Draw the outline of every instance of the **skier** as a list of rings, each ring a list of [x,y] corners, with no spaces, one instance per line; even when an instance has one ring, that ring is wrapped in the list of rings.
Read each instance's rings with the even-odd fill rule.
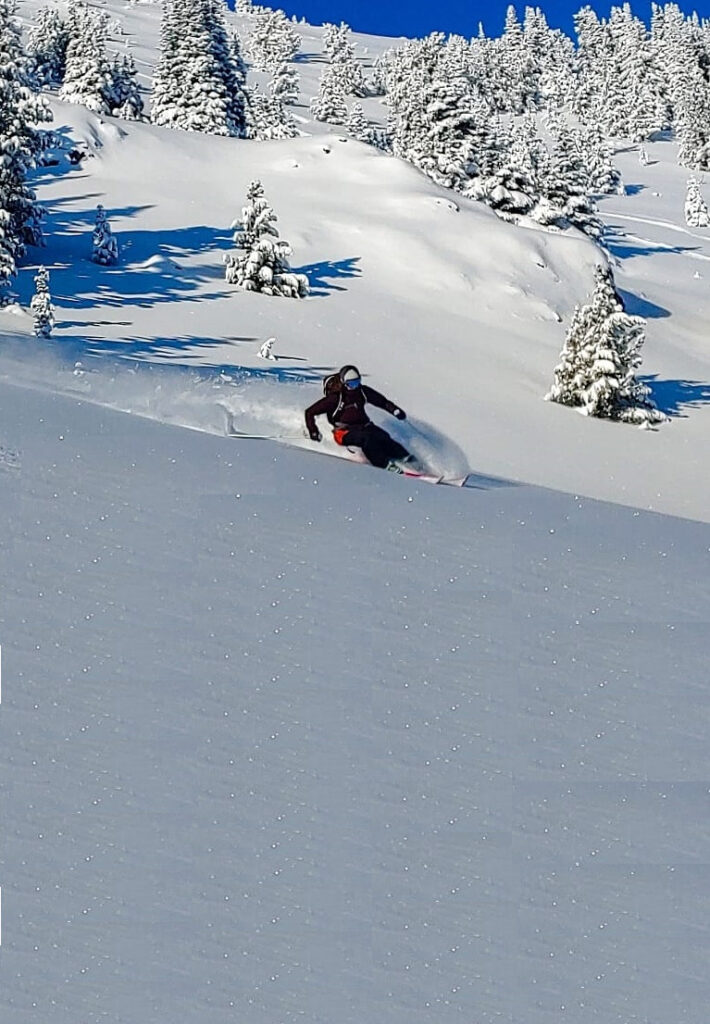
[[[370,463],[376,467],[402,473],[406,466],[416,469],[416,459],[384,430],[370,420],[365,410],[367,403],[383,409],[400,420],[406,419],[406,413],[375,390],[362,384],[360,371],[354,365],[345,365],[337,374],[333,374],[324,381],[324,397],[308,408],[304,414],[310,439],[321,442],[322,436],[314,418],[325,414],[333,428],[333,437],[338,445],[360,448]]]

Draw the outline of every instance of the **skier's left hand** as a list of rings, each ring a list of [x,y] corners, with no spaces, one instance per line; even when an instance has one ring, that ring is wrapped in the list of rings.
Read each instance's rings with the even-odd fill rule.
[[[393,409],[393,415],[399,420],[406,420],[406,414],[403,409],[398,408]]]

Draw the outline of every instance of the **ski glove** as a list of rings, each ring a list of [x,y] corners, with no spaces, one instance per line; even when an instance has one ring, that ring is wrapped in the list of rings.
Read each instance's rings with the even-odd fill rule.
[[[319,442],[322,440],[322,435],[318,428],[314,428],[310,433],[310,437],[312,441]]]
[[[393,415],[399,420],[406,420],[406,414],[403,410],[399,408],[395,408],[393,411]]]

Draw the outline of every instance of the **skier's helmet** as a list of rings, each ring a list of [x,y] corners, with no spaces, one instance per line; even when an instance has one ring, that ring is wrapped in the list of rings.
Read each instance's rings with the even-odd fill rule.
[[[339,376],[345,388],[351,390],[358,388],[361,384],[361,374],[357,367],[353,365],[345,365],[339,372]]]

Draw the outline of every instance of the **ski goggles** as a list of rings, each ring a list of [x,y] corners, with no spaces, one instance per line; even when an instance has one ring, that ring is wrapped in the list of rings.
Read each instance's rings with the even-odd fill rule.
[[[350,379],[344,381],[344,386],[349,390],[353,390],[357,388],[361,385],[361,380],[358,376],[358,378]]]

